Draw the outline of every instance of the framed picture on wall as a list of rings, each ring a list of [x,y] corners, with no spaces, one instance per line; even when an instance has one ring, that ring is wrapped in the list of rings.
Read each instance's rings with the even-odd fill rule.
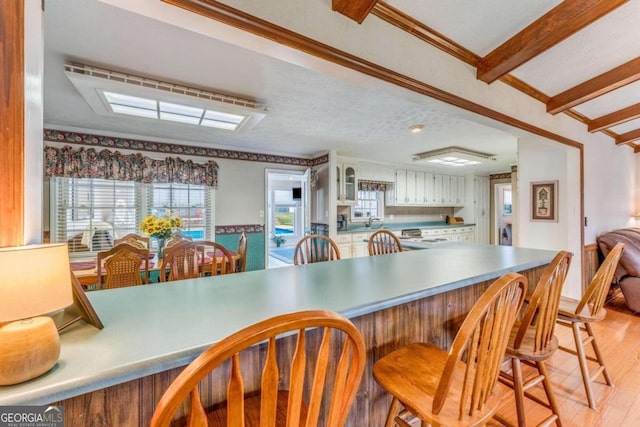
[[[557,201],[558,181],[545,181],[541,182],[531,182],[531,221],[543,221],[558,222],[558,205]]]

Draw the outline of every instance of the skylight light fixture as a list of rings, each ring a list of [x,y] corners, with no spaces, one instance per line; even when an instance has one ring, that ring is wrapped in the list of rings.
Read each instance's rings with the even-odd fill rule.
[[[268,108],[256,101],[188,87],[79,64],[65,64],[65,72],[74,85],[97,114],[109,114],[126,115],[231,131],[245,131],[256,125],[264,116]]]
[[[409,128],[412,133],[418,133],[422,131],[424,127],[425,126],[421,124],[417,124],[415,125],[414,125]]]
[[[413,158],[414,162],[426,163],[431,165],[457,167],[469,166],[494,161],[496,160],[494,156],[490,154],[475,151],[459,147],[448,147],[444,148],[416,154]]]

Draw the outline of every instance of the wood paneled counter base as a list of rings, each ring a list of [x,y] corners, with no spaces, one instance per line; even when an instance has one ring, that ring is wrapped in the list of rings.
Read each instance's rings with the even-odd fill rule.
[[[469,309],[493,280],[506,272],[517,271],[525,275],[533,287],[555,253],[549,251],[479,245],[458,245],[448,248],[438,248],[224,276],[196,279],[149,286],[92,292],[87,294],[106,327],[100,332],[87,325],[78,325],[61,336],[62,354],[56,368],[41,378],[21,385],[0,388],[0,405],[60,403],[64,405],[67,425],[148,426],[158,399],[183,367],[214,342],[245,326],[276,314],[309,309],[326,309],[336,311],[348,317],[364,335],[368,351],[368,364],[348,421],[351,426],[382,425],[391,398],[376,385],[371,373],[372,363],[395,349],[415,341],[425,341],[447,348]],[[216,403],[224,383],[221,378],[210,377],[201,384],[203,403]],[[250,357],[243,361],[243,372],[260,372],[264,353],[258,345]],[[258,384],[246,384],[247,390],[258,388]],[[320,343],[311,335],[307,343]],[[286,382],[288,372],[284,371],[280,374]]]

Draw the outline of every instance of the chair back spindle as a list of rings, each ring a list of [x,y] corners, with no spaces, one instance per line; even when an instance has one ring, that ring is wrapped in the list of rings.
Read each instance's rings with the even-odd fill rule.
[[[322,402],[330,402],[324,413],[327,426],[336,427],[344,425],[363,373],[366,361],[365,343],[360,333],[350,321],[336,313],[324,311],[308,311],[282,315],[259,322],[235,333],[212,346],[191,363],[173,382],[158,403],[151,423],[152,427],[168,426],[177,410],[187,396],[191,396],[190,426],[245,426],[245,419],[249,425],[272,426],[283,425],[286,418],[286,426],[317,426],[320,418]],[[202,379],[230,358],[231,364],[227,385],[226,403],[207,415],[199,399],[198,384]],[[258,397],[247,394],[240,364],[242,352],[259,343],[267,347],[260,385],[261,389]],[[279,377],[287,372],[281,372],[277,361],[283,358],[278,356],[280,342],[277,338],[283,335],[295,340],[295,348],[288,368],[289,380],[287,390],[279,390]],[[306,333],[319,333],[322,337],[317,351],[309,352]],[[334,367],[330,367],[332,356],[339,355]],[[309,369],[313,369],[312,375],[306,376]],[[290,346],[285,343],[284,350]]]
[[[300,240],[296,246],[294,252],[294,265],[336,260],[340,260],[340,253],[338,248],[334,241],[327,236],[319,234],[311,234]]]
[[[368,248],[369,255],[379,255],[391,253],[402,252],[403,250],[401,243],[395,234],[387,230],[378,230],[369,237]]]

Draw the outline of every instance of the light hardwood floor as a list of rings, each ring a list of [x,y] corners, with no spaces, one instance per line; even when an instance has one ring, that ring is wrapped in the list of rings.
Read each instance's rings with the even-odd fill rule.
[[[640,427],[640,314],[634,314],[625,308],[620,294],[614,294],[614,298],[608,308],[605,320],[594,325],[594,332],[598,340],[608,370],[612,378],[614,386],[610,387],[605,384],[601,374],[593,384],[593,388],[598,410],[592,410],[588,407],[576,356],[560,351],[553,356],[548,365],[551,379],[559,406],[563,426],[588,427],[603,426],[626,427]],[[527,426],[534,426],[550,412],[546,409],[531,402],[526,402]],[[505,398],[498,413],[514,424],[516,420],[513,392],[510,392]],[[556,333],[562,345],[574,348],[573,340],[570,328],[556,327]],[[542,388],[535,390],[542,397]],[[493,422],[488,425],[495,426],[500,424]],[[588,345],[588,354],[592,354]]]

